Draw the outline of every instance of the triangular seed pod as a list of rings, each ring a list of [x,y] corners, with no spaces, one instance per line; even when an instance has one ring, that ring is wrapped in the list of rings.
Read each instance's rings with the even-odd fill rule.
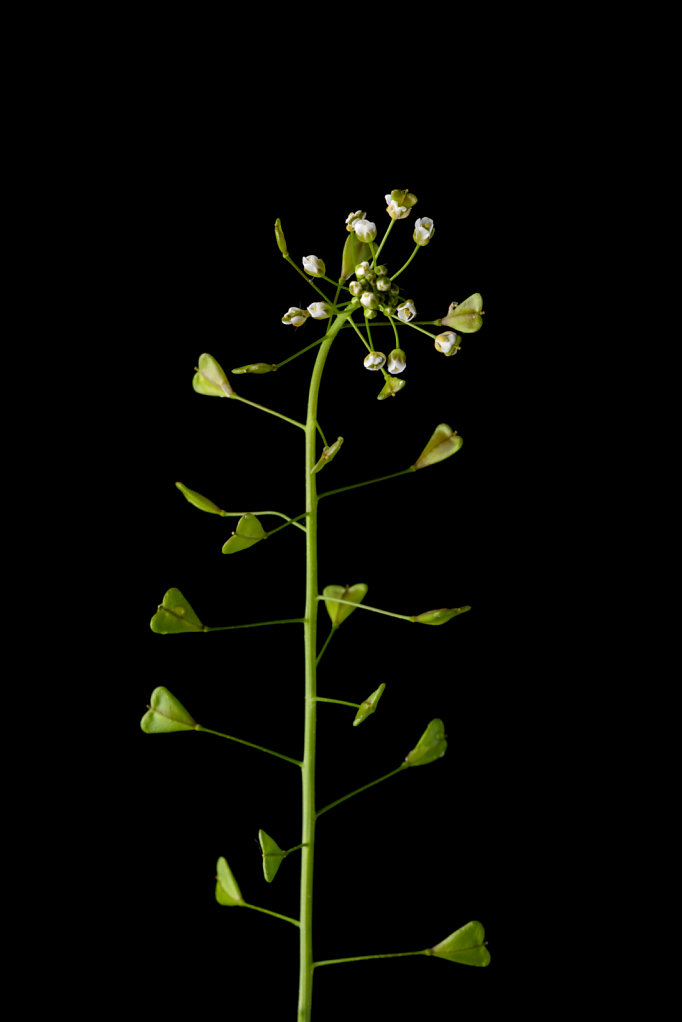
[[[443,756],[447,748],[443,720],[434,718],[429,724],[414,749],[409,752],[405,760],[409,767],[427,764]]]
[[[393,376],[387,376],[386,381],[382,389],[378,395],[376,400],[384,400],[390,396],[395,396],[405,386],[406,382],[404,379],[399,379]]]
[[[372,252],[370,247],[366,242],[361,242],[353,230],[348,236],[345,243],[342,256],[342,265],[340,277],[341,282],[345,281],[354,271],[356,266],[360,263],[372,259]]]
[[[252,514],[245,514],[240,518],[235,531],[222,547],[222,553],[227,554],[234,553],[252,546],[263,539],[266,538],[267,534],[257,517]]]
[[[368,590],[367,584],[359,583],[351,586],[329,585],[323,591],[323,596],[331,597],[335,600],[348,600],[355,604],[362,601]],[[325,603],[334,629],[338,628],[343,621],[357,608],[353,606],[346,606],[342,603],[329,601]]]
[[[267,882],[271,882],[278,871],[281,864],[287,853],[281,849],[275,841],[266,832],[261,829],[258,833],[259,842],[262,850],[264,876]]]
[[[193,380],[193,388],[197,393],[209,396],[230,397],[234,394],[228,380],[227,375],[220,365],[210,354],[204,353],[199,357],[198,364]]]
[[[234,877],[224,857],[220,857],[217,862],[217,878],[215,894],[217,900],[219,904],[227,906],[239,906],[244,904],[244,900]]]
[[[441,319],[441,325],[451,327],[464,333],[470,333],[477,332],[482,327],[482,297],[480,293],[475,293],[460,304],[452,303],[449,308],[447,316]]]
[[[423,451],[412,467],[418,469],[437,463],[449,457],[461,448],[463,440],[449,425],[441,422],[437,427]]]
[[[152,631],[161,634],[167,634],[191,631],[203,631],[207,630],[181,592],[176,588],[171,588],[165,593],[162,603],[152,618],[150,624]]]
[[[311,475],[318,472],[335,457],[343,443],[344,438],[339,436],[336,441],[332,443],[329,447],[324,446],[322,455],[311,471]]]
[[[363,722],[366,718],[375,712],[378,702],[386,686],[383,682],[367,699],[362,702],[353,722],[353,726],[356,726]]]
[[[451,961],[463,964],[485,967],[490,963],[490,954],[485,944],[485,931],[481,923],[477,921],[471,921],[457,930],[430,950],[429,954]]]
[[[149,708],[140,722],[141,729],[146,733],[166,733],[187,730],[196,730],[198,725],[180,702],[164,687],[156,687],[152,693]]]

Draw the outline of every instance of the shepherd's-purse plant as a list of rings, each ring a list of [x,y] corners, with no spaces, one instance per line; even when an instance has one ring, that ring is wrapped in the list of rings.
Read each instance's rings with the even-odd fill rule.
[[[249,624],[209,626],[202,623],[184,594],[174,588],[167,591],[151,622],[152,631],[162,634],[202,632],[291,624],[304,629],[304,730],[301,760],[197,723],[176,696],[162,686],[155,688],[140,725],[147,734],[194,730],[217,735],[250,747],[295,767],[300,772],[302,792],[302,825],[299,844],[284,849],[265,829],[258,832],[265,880],[272,883],[284,859],[296,851],[300,856],[300,915],[295,919],[245,900],[225,857],[217,859],[215,895],[219,906],[249,908],[284,920],[298,930],[300,954],[298,1022],[311,1020],[314,969],[371,958],[423,955],[474,966],[486,966],[490,960],[481,922],[468,921],[428,948],[328,959],[315,956],[313,946],[313,873],[317,820],[344,801],[401,772],[432,763],[445,754],[447,744],[443,720],[433,719],[397,768],[324,806],[315,802],[316,714],[318,702],[334,703],[356,709],[353,726],[363,724],[376,710],[387,685],[382,683],[359,703],[317,694],[318,668],[330,640],[355,608],[424,625],[442,625],[469,610],[468,606],[432,609],[408,615],[366,605],[367,583],[329,584],[318,591],[318,501],[338,493],[430,467],[457,453],[463,440],[447,423],[438,423],[413,463],[396,473],[317,493],[318,474],[337,456],[343,443],[342,435],[329,443],[320,425],[318,403],[321,378],[332,345],[341,330],[353,332],[365,348],[364,367],[383,376],[378,400],[394,397],[404,388],[407,357],[402,341],[404,332],[430,336],[437,356],[449,358],[459,352],[463,336],[482,328],[482,296],[476,292],[461,303],[452,302],[442,319],[419,321],[414,298],[397,283],[417,253],[432,241],[435,223],[428,216],[416,219],[413,232],[414,248],[407,262],[393,273],[379,258],[396,222],[408,219],[418,199],[405,188],[386,195],[389,223],[377,245],[377,225],[360,210],[348,214],[339,281],[327,277],[325,261],[316,255],[303,255],[300,267],[289,253],[280,221],[275,222],[275,237],[281,255],[315,290],[315,299],[304,309],[290,306],[281,321],[297,330],[316,319],[325,322],[325,333],[279,363],[254,362],[231,370],[233,375],[272,373],[312,349],[318,349],[310,378],[306,419],[298,421],[237,394],[218,360],[208,352],[199,355],[192,386],[199,395],[213,396],[251,406],[276,417],[304,434],[305,510],[293,518],[280,511],[227,511],[183,482],[175,484],[188,502],[201,511],[240,520],[222,548],[223,555],[241,552],[291,526],[305,534],[306,590],[304,613],[292,607],[292,617]],[[374,346],[373,328],[387,326],[393,339],[388,354]],[[331,625],[321,647],[318,641],[318,610],[323,603]],[[281,518],[284,522],[267,531],[260,519]],[[322,290],[322,280],[334,285],[333,297]]]

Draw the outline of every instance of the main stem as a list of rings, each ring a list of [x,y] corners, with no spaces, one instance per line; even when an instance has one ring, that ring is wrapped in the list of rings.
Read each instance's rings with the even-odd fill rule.
[[[317,618],[318,608],[317,547],[317,476],[312,470],[316,463],[316,426],[319,389],[326,358],[336,334],[351,313],[347,312],[336,317],[323,341],[317,356],[310,383],[306,424],[305,462],[306,484],[306,600],[304,627],[305,657],[305,710],[304,755],[302,766],[302,838],[300,901],[300,956],[298,1022],[310,1022],[312,1005],[313,963],[313,881],[316,814],[315,805],[316,705]]]

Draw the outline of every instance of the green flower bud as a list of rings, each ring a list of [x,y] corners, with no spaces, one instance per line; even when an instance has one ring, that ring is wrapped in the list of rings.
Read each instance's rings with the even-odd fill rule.
[[[355,297],[360,297],[364,290],[364,285],[360,281],[356,280],[349,285],[349,290],[351,294]]]
[[[384,276],[379,276],[376,281],[376,286],[379,291],[385,292],[390,291],[392,285],[390,279]]]
[[[275,232],[277,244],[280,251],[285,258],[288,254],[288,251],[284,235],[279,217],[275,222]]]
[[[375,318],[378,314],[377,310],[373,309],[365,308],[364,311],[364,315],[366,319],[371,319]]]
[[[375,270],[378,276],[385,276],[388,272],[388,268],[384,263],[375,267]]]
[[[366,275],[370,270],[370,263],[367,261],[362,261],[355,266],[355,274],[356,278],[360,279]]]
[[[232,373],[238,375],[247,373],[252,374],[264,374],[272,371],[276,371],[277,367],[275,364],[271,364],[259,362],[232,369]]]
[[[362,305],[367,309],[377,309],[379,305],[379,301],[376,295],[370,291],[363,291],[360,300]]]

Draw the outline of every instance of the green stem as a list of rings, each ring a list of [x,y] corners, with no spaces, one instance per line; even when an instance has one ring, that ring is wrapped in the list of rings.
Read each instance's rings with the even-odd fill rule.
[[[332,597],[320,595],[318,599],[325,602],[331,602],[342,603],[348,606],[358,607],[370,611],[407,621],[414,622],[414,617],[400,614],[369,606],[363,603],[350,601],[346,599]]]
[[[419,331],[428,336],[433,340],[436,336],[431,332],[423,329],[415,323],[411,322],[406,322],[400,319],[400,325],[407,326]],[[389,316],[392,323],[394,318]]]
[[[263,746],[229,735],[202,726],[197,724],[195,729],[201,731],[219,736],[256,749],[301,767],[303,766],[300,760],[294,759],[285,755]]]
[[[300,926],[299,921],[290,917],[262,907],[243,902],[241,907],[252,909],[272,916],[289,922],[298,927]]]
[[[393,280],[403,272],[414,258],[417,252],[421,246],[416,244],[414,249],[411,255],[406,262],[396,273],[392,275],[390,279]]]
[[[330,347],[339,329],[352,313],[348,311],[336,316],[318,352],[310,383],[306,424],[305,465],[307,526],[306,537],[306,601],[304,631],[305,659],[305,699],[304,754],[302,769],[302,817],[300,901],[300,941],[298,1022],[310,1022],[312,1006],[313,964],[313,894],[315,822],[316,698],[316,664],[318,596],[317,533],[317,503],[316,474],[312,471],[316,462],[317,411],[321,378]]]
[[[316,665],[319,663],[330,641],[336,630],[337,629],[332,628],[329,633],[320,651],[317,656],[316,661]]]
[[[237,400],[282,419],[305,430],[305,425],[278,412],[244,398],[233,392],[232,397]]]
[[[345,958],[315,962],[314,967],[326,965],[335,964],[383,958],[390,958],[430,954],[430,949],[425,949],[420,951],[370,955],[349,957]]]
[[[330,495],[334,495],[339,493],[358,488],[394,478],[416,471],[413,465],[408,468],[385,476],[384,476],[334,489],[335,490],[326,491],[318,495],[318,500]]]
[[[393,776],[407,767],[407,765],[404,761],[399,767],[377,779],[366,784],[329,804],[320,810],[316,814],[318,818],[324,813],[365,790],[376,785]]]
[[[324,341],[324,336],[308,345],[294,354],[285,359],[279,363],[275,364],[275,368],[279,369],[283,366],[311,349],[318,346]]]
[[[321,697],[317,697],[316,700],[318,702],[323,702],[343,705],[351,707],[358,709],[362,704],[358,704],[348,701],[331,698]]]
[[[295,619],[282,619],[242,624],[226,626],[204,626],[203,630],[207,632],[223,630],[231,630],[282,624],[296,624],[304,623],[304,618],[297,618]]]
[[[355,320],[350,319],[349,321],[352,326],[360,337],[363,343],[368,349],[370,351],[372,350],[371,346],[366,339],[365,339],[358,326],[354,321]]]
[[[382,240],[380,244],[374,253],[374,256],[372,266],[376,267],[377,262],[378,258],[391,231],[395,222],[396,221],[392,218]]]

